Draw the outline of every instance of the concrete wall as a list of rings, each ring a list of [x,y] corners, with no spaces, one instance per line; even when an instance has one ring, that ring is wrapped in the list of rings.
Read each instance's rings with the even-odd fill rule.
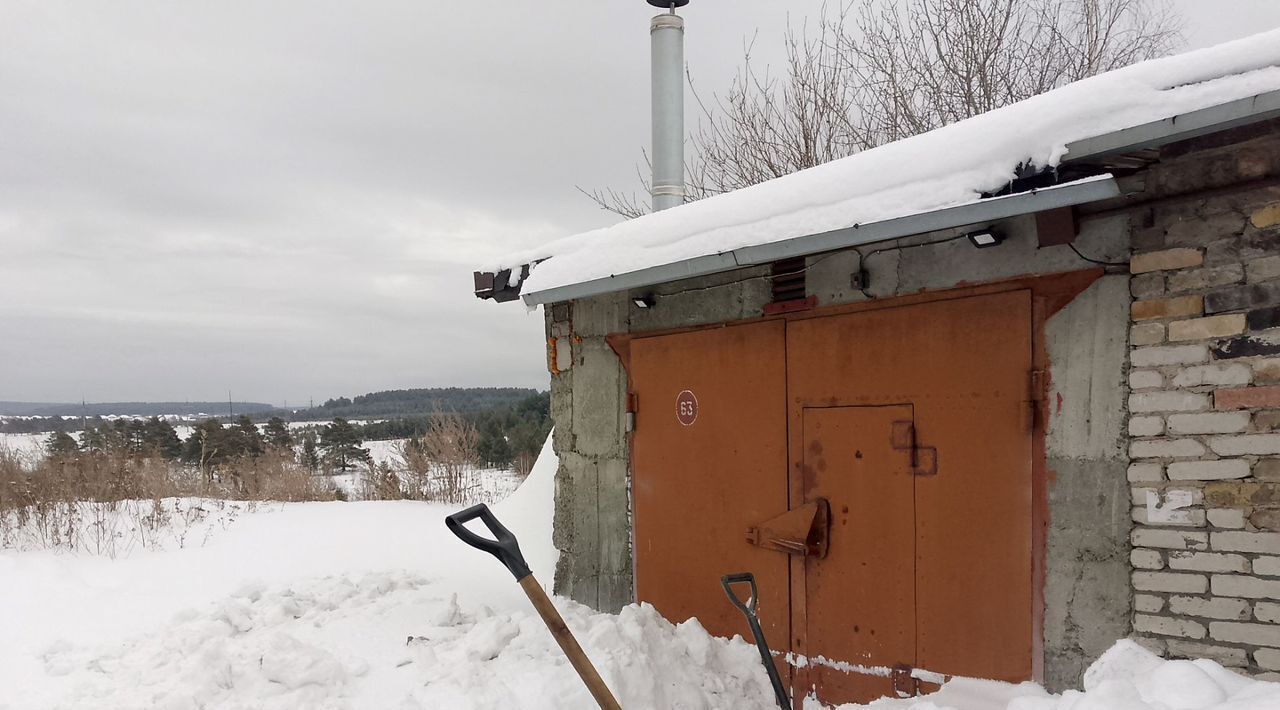
[[[1128,278],[1124,274],[1105,276],[1047,321],[1045,335],[1050,363],[1050,417],[1046,433],[1046,455],[1050,484],[1048,490],[1050,516],[1047,540],[1045,598],[1045,684],[1053,690],[1077,686],[1084,669],[1116,640],[1128,634],[1130,607],[1129,573],[1127,459],[1123,434],[1125,391],[1123,369],[1127,354]]]

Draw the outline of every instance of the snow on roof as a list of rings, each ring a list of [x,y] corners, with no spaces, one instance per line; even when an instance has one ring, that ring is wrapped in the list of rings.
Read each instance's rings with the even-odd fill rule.
[[[1280,29],[1227,43],[1122,68],[944,127],[750,187],[554,241],[532,250],[511,255],[498,266],[507,268],[536,263],[522,290],[527,294],[732,250],[935,210],[970,202],[1011,182],[1020,163],[1051,168],[1063,160],[1069,143],[1280,89]]]

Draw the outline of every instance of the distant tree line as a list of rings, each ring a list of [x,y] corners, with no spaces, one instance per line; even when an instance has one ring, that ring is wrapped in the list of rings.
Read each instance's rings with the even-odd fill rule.
[[[53,431],[46,441],[46,452],[54,459],[111,453],[140,457],[154,457],[195,466],[211,477],[218,468],[237,462],[258,459],[269,452],[295,459],[313,473],[327,466],[335,470],[346,471],[369,459],[369,450],[361,448],[362,438],[358,429],[342,418],[335,418],[331,424],[303,431],[298,438],[282,418],[272,417],[260,428],[247,414],[228,425],[217,419],[207,419],[196,425],[184,442],[169,421],[156,417],[145,419],[116,419],[82,431],[78,439],[65,431]]]
[[[551,427],[549,392],[535,393],[496,409],[470,412],[458,415],[473,427],[477,433],[476,454],[480,465],[498,468],[514,467],[520,469],[521,461],[531,463],[536,457]],[[356,425],[356,429],[364,440],[417,439],[433,431],[433,419],[452,416],[454,412],[438,412],[430,415],[399,417]]]
[[[525,388],[429,388],[380,391],[350,398],[340,397],[327,400],[321,406],[292,413],[295,420],[324,419],[340,416],[349,419],[362,419],[416,416],[420,417],[435,412],[470,413],[504,408],[536,394],[537,390]]]

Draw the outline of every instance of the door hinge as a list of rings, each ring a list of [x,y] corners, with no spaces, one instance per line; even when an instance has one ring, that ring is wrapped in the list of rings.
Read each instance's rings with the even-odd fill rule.
[[[628,393],[626,397],[625,426],[625,432],[630,433],[634,432],[636,427],[636,417],[638,398],[636,394],[632,393]]]
[[[913,674],[914,669],[910,666],[905,664],[898,664],[891,669],[891,678],[893,690],[895,694],[898,698],[908,698],[917,696],[919,693],[919,683]]]
[[[894,421],[891,427],[891,445],[896,450],[910,450],[912,474],[919,476],[928,476],[938,474],[938,459],[936,447],[923,447],[918,444],[913,421]]]

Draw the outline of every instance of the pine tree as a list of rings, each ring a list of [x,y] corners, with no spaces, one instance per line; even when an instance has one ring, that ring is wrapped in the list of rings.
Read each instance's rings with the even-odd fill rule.
[[[356,428],[343,418],[339,417],[334,419],[332,423],[324,428],[321,434],[320,444],[325,453],[326,459],[336,468],[341,471],[349,470],[356,462],[369,460],[369,450],[360,447],[362,440]]]
[[[256,426],[248,415],[240,415],[233,430],[237,445],[237,454],[254,457],[261,456],[265,449],[263,440]]]
[[[82,431],[80,437],[80,448],[84,451],[90,453],[101,453],[105,451],[107,445],[104,433],[105,427],[101,428],[94,428],[90,427]]]
[[[78,444],[74,438],[65,432],[61,431],[56,431],[49,436],[45,444],[46,451],[51,458],[67,458],[72,457],[79,453],[80,449]]]
[[[166,420],[153,416],[143,424],[143,448],[148,452],[153,452],[166,459],[177,459],[182,455],[184,447],[173,426]]]
[[[215,419],[208,419],[196,425],[184,446],[183,459],[191,463],[198,464],[202,470],[207,473],[210,468],[223,462],[232,456],[226,432],[220,422]]]
[[[318,442],[314,430],[308,429],[303,435],[302,442],[301,463],[313,474],[317,471],[321,463]]]
[[[271,417],[268,421],[265,427],[265,435],[266,443],[273,448],[282,449],[287,449],[293,446],[294,442],[293,436],[284,420],[279,417]]]

